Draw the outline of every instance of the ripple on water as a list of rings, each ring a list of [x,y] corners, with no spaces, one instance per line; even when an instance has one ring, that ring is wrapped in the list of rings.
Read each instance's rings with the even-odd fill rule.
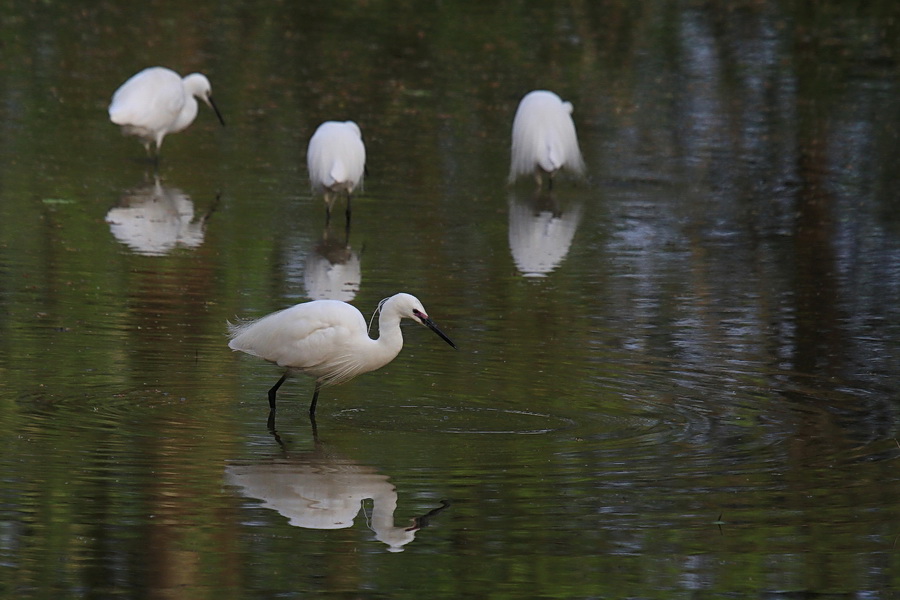
[[[81,395],[63,395],[34,393],[19,398],[19,404],[22,409],[18,418],[24,418],[22,429],[46,435],[77,431],[83,432],[117,430],[128,431],[130,435],[152,435],[152,430],[140,425],[149,421],[175,419],[191,427],[192,419],[180,419],[179,414],[186,417],[190,410],[186,397],[152,387],[142,389],[114,392],[104,389],[84,389]]]
[[[381,405],[375,410],[360,408],[345,409],[335,414],[333,418],[361,430],[398,431],[397,430],[436,433],[483,435],[540,435],[573,428],[577,425],[574,419],[563,416],[521,410],[480,407],[458,407],[411,405]]]

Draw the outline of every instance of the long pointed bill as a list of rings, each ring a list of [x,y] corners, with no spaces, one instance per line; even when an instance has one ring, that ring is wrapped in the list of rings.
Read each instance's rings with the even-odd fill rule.
[[[214,110],[216,115],[222,126],[225,126],[225,122],[211,95],[206,97],[208,105]]]
[[[440,337],[447,343],[455,349],[458,349],[454,342],[439,329],[431,319],[426,317],[422,318],[420,317],[421,322],[435,333]]]

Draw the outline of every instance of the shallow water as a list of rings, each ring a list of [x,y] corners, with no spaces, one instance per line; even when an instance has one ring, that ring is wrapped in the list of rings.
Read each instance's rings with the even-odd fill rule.
[[[890,597],[898,585],[898,377],[900,373],[900,224],[896,192],[898,134],[897,7],[885,2],[858,9],[841,3],[593,3],[518,5],[348,3],[332,7],[206,3],[72,9],[21,2],[0,20],[0,445],[0,593],[6,597],[548,597]],[[404,352],[384,369],[321,392],[315,433],[306,414],[313,382],[295,377],[280,388],[277,432],[266,430],[266,392],[280,375],[277,368],[228,351],[225,323],[323,296],[349,300],[369,317],[380,299],[401,290],[415,293],[460,351],[406,322]],[[118,133],[104,112],[114,88],[150,63],[207,73],[227,128],[205,106],[189,130],[167,137],[156,174],[139,143]],[[537,193],[530,181],[506,186],[511,118],[523,93],[544,86],[571,100],[589,175]],[[309,193],[304,147],[319,121],[350,118],[360,123],[368,149],[368,175],[345,231],[341,206],[326,228],[323,202]]]

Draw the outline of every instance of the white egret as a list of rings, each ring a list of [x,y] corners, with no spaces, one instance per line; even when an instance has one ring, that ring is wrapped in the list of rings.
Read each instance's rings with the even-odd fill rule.
[[[529,92],[521,101],[514,118],[512,134],[511,164],[509,178],[510,184],[520,176],[533,174],[540,188],[543,172],[548,175],[551,189],[554,174],[562,168],[577,174],[583,174],[585,167],[579,147],[575,127],[571,116],[573,109],[572,103],[562,101],[559,96],[552,92],[543,90]]]
[[[361,185],[365,169],[366,153],[359,126],[353,121],[340,122],[334,121],[326,121],[319,126],[309,141],[307,156],[307,163],[311,185],[314,192],[323,194],[326,205],[326,219],[330,220],[331,209],[338,195],[344,192],[347,196],[346,214],[349,223],[351,208],[351,196],[354,190]]]
[[[167,134],[182,131],[194,121],[198,111],[197,98],[202,100],[213,109],[223,127],[225,123],[212,98],[210,81],[201,73],[193,73],[183,78],[172,70],[162,67],[152,67],[143,70],[128,79],[114,94],[108,110],[111,122],[121,126],[125,134],[139,137],[150,155],[151,145],[155,142],[157,158],[164,138]]]
[[[314,394],[308,411],[313,424],[317,400],[321,386],[343,383],[358,375],[381,368],[393,360],[402,349],[403,341],[400,325],[401,318],[409,318],[431,329],[452,347],[457,346],[432,322],[418,298],[406,293],[399,293],[379,302],[379,336],[376,340],[369,337],[366,321],[358,309],[344,302],[336,300],[318,300],[299,304],[258,319],[236,324],[228,324],[230,335],[229,348],[259,357],[285,368],[286,372],[268,392],[270,410],[268,425],[273,430],[277,391],[289,375],[302,373],[316,378]]]

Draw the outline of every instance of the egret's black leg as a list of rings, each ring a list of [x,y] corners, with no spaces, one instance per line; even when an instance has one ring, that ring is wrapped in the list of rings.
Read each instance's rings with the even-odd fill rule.
[[[277,391],[287,378],[287,373],[285,373],[269,391],[268,394],[270,409],[268,420],[268,427],[270,430],[274,430],[274,426],[276,409],[276,395]]]
[[[283,441],[275,428],[274,420],[274,416],[270,412],[270,418],[267,424],[269,433],[273,436],[274,440],[276,441],[283,451],[287,450]]]
[[[276,409],[276,395],[277,391],[280,387],[285,381],[287,377],[287,373],[286,372],[268,392],[268,395],[270,407],[270,411],[274,413]]]
[[[351,215],[349,203],[349,198],[348,201],[348,205],[346,213],[345,228],[345,237],[344,241],[345,245],[349,243],[349,239],[351,227]]]
[[[349,194],[347,195],[346,216],[346,228],[349,230],[351,219],[351,200],[352,196]]]
[[[317,401],[320,389],[320,382],[316,381],[314,394],[309,408],[309,415],[311,420],[315,423],[315,413]]]
[[[311,422],[311,430],[313,438],[314,443],[318,444],[319,442],[316,421],[313,414],[310,418]]]

